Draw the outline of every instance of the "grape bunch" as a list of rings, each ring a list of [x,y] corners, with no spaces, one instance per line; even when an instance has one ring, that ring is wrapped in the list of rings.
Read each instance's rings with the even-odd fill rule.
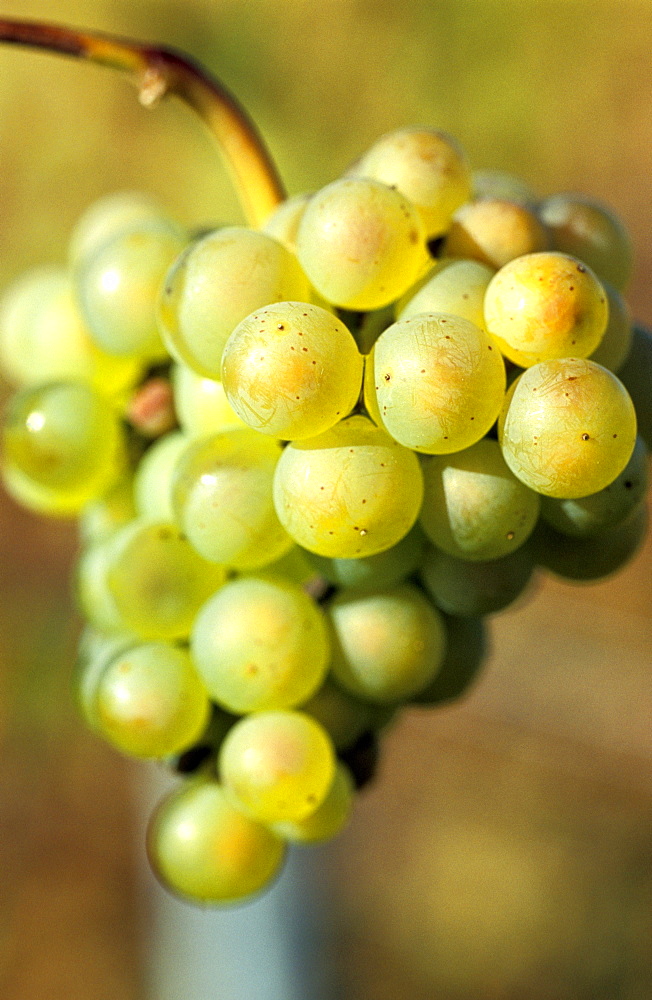
[[[287,199],[258,230],[233,224],[191,235],[148,196],[130,193],[103,197],[83,215],[72,235],[67,266],[34,269],[6,291],[0,311],[0,359],[6,378],[18,387],[4,417],[2,474],[9,494],[39,514],[79,518],[81,548],[74,583],[85,621],[75,675],[75,697],[90,728],[126,755],[163,761],[183,778],[150,819],[147,850],[159,880],[184,899],[224,904],[256,893],[280,871],[287,842],[314,843],[334,837],[347,823],[356,793],[374,773],[379,736],[403,705],[435,706],[461,695],[474,680],[487,650],[486,619],[523,593],[538,566],[576,581],[598,579],[627,561],[644,535],[648,447],[652,441],[652,336],[631,322],[623,294],[631,269],[630,240],[610,210],[586,197],[562,194],[540,200],[521,179],[496,171],[472,172],[456,140],[434,129],[405,129],[381,138],[341,177],[319,191]]]

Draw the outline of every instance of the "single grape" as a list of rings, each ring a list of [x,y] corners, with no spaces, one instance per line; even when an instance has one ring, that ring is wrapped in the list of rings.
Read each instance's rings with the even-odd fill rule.
[[[362,416],[352,416],[316,438],[290,443],[284,450],[278,463],[274,480],[274,500],[279,519],[291,537],[301,546],[320,555],[338,558],[353,558],[372,555],[391,547],[404,537],[416,521],[422,500],[422,476],[417,457]]]
[[[521,178],[506,171],[495,169],[479,169],[472,172],[473,194],[476,199],[489,198],[504,199],[524,205],[534,205],[538,199],[536,194],[529,184]]]
[[[633,401],[637,415],[638,429],[648,448],[652,450],[652,393],[650,389],[652,382],[652,333],[645,327],[639,323],[632,326],[632,343],[627,357],[618,370],[618,376],[624,385]]]
[[[221,379],[230,404],[242,420],[259,432],[287,440],[308,438],[327,430],[351,412],[361,391],[363,362],[352,335],[339,319],[318,306],[297,302],[281,302],[258,310],[246,318],[237,326],[226,344],[222,360]]]
[[[193,547],[206,559],[244,570],[257,569],[279,558],[291,548],[292,540],[283,527],[275,511],[272,492],[274,472],[282,451],[277,442],[248,428],[234,428],[211,436],[192,440],[177,462],[173,488],[173,501],[177,519]]]
[[[186,783],[163,800],[153,815],[148,828],[147,846],[150,863],[155,873],[166,888],[189,901],[204,904],[219,904],[235,902],[264,888],[279,873],[284,857],[284,844],[280,837],[268,828],[246,816],[229,801],[222,786],[210,778],[200,777]]]
[[[120,233],[142,224],[171,225],[175,224],[163,206],[153,196],[137,191],[120,191],[103,196],[91,204],[80,217],[73,229],[69,244],[69,260],[73,268]]]
[[[421,578],[428,592],[440,609],[450,615],[468,618],[494,613],[505,608],[521,595],[530,581],[534,570],[534,559],[528,543],[514,552],[498,559],[480,562],[457,558],[433,547],[426,555],[421,572]]]
[[[350,771],[346,765],[338,760],[332,785],[325,799],[317,809],[304,819],[292,821],[287,820],[272,824],[272,829],[280,836],[293,843],[313,844],[330,840],[341,832],[349,821],[354,804],[355,792],[355,785]]]
[[[242,806],[253,818],[269,823],[287,820],[302,820],[315,811],[327,796],[335,775],[335,757],[333,745],[325,730],[310,716],[295,710],[251,713],[235,724],[226,736],[220,751],[218,765],[222,781],[235,802]]]
[[[625,361],[631,349],[633,333],[629,309],[622,295],[609,283],[603,280],[603,286],[607,295],[609,315],[607,327],[600,343],[590,356],[592,360],[613,372],[618,373]]]
[[[550,235],[533,210],[520,203],[499,198],[485,198],[466,203],[456,211],[445,239],[443,252],[450,257],[475,259],[496,269],[500,268],[512,260],[523,255],[546,250],[550,247]]]
[[[266,234],[239,227],[227,227],[208,234],[189,246],[174,264],[166,278],[159,305],[159,318],[165,342],[172,356],[204,377],[219,379],[222,355],[226,342],[237,325],[251,313],[271,303],[286,300],[308,300],[310,295],[309,285],[294,256],[279,242]]]
[[[313,696],[301,706],[301,710],[312,717],[323,726],[338,751],[351,747],[365,732],[373,728],[376,720],[376,707],[340,687],[330,674]]]
[[[201,376],[183,364],[177,364],[172,367],[172,380],[175,406],[180,426],[186,434],[194,437],[216,433],[232,427],[244,427],[244,423],[228,402],[221,382]]]
[[[431,683],[411,699],[412,704],[428,707],[457,699],[466,694],[471,686],[475,683],[488,652],[488,637],[486,624],[481,617],[458,617],[445,615],[444,620],[446,627],[446,652],[442,665]]]
[[[596,350],[606,330],[608,319],[608,304],[605,290],[591,270],[578,259],[558,252],[530,253],[511,261],[499,270],[487,288],[484,305],[486,328],[495,338],[506,357],[522,368],[544,361],[571,356],[579,358],[588,356]]]
[[[94,731],[98,731],[99,727],[97,708],[97,693],[100,680],[107,666],[116,656],[121,655],[138,643],[133,637],[122,635],[106,635],[87,626],[80,638],[76,662],[72,678],[72,687],[74,700],[86,724]]]
[[[572,499],[598,492],[614,480],[624,468],[631,457],[636,437],[636,416],[631,399],[619,379],[608,370],[590,360],[573,358],[543,362],[528,369],[514,382],[507,396],[499,422],[499,438],[505,460],[516,476],[532,489],[547,496]]]
[[[641,502],[625,520],[614,526],[589,536],[572,538],[557,531],[544,521],[540,522],[532,537],[533,549],[537,562],[546,569],[561,577],[578,583],[585,582],[590,583],[611,576],[623,567],[638,551],[645,537],[648,525],[648,513],[645,503]]]
[[[162,436],[152,443],[139,462],[134,475],[133,488],[135,505],[138,516],[156,522],[174,522],[174,514],[172,499],[172,481],[177,461],[189,442],[187,436],[180,431],[172,431]]]
[[[437,312],[452,314],[468,320],[482,329],[484,328],[484,298],[487,287],[496,270],[476,260],[468,260],[443,258],[435,263],[434,267],[420,283],[412,289],[397,303],[396,318],[402,320],[422,313]]]
[[[80,513],[78,525],[81,539],[86,546],[104,540],[118,528],[133,520],[137,516],[134,501],[133,481],[130,475],[126,474],[119,478],[111,488],[99,498],[91,501],[85,505]]]
[[[405,446],[423,452],[440,454],[454,452],[470,446],[486,434],[498,416],[504,399],[506,379],[504,364],[497,346],[489,335],[466,319],[443,313],[426,313],[400,320],[387,329],[377,340],[367,364],[373,368],[376,403],[384,427],[393,438]]]
[[[326,301],[347,309],[358,310],[378,309],[402,295],[418,278],[426,263],[423,227],[416,209],[396,190],[374,180],[358,178],[345,178],[334,182],[315,194],[308,203],[302,216],[297,237],[297,252],[300,263],[313,286]]]
[[[400,582],[415,571],[422,561],[425,545],[425,537],[419,526],[415,525],[406,536],[390,548],[371,556],[345,559],[323,557],[310,552],[306,552],[306,558],[314,569],[334,586],[346,588],[353,587],[359,590],[373,589],[379,586],[390,586]]]
[[[262,228],[263,232],[282,243],[291,252],[296,254],[296,242],[299,225],[306,206],[312,196],[312,193],[304,193],[289,198],[280,204],[267,220]]]
[[[324,613],[301,588],[282,578],[249,576],[228,582],[201,607],[194,622],[191,639],[191,651],[198,669],[213,700],[232,712],[241,714],[254,711],[290,708],[306,700],[323,682],[330,655],[330,646]]]

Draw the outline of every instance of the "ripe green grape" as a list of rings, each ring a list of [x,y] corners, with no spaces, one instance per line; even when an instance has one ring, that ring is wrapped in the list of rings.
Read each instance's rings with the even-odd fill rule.
[[[235,802],[240,805],[254,818],[267,823],[302,820],[315,811],[327,796],[335,775],[335,756],[332,742],[323,728],[307,714],[294,710],[253,713],[244,717],[231,728],[220,749],[218,765],[222,781]]]
[[[172,369],[172,380],[175,408],[181,428],[189,435],[193,437],[216,433],[232,427],[244,427],[244,423],[229,404],[222,383],[214,379],[205,378],[183,364],[175,364]]]
[[[628,306],[620,292],[607,282],[602,282],[607,296],[609,315],[607,327],[598,347],[591,353],[591,359],[617,374],[625,361],[631,349],[633,333]]]
[[[174,264],[166,278],[159,306],[159,317],[165,342],[172,356],[204,377],[219,379],[222,355],[226,342],[237,325],[252,312],[274,302],[289,300],[309,300],[310,287],[294,256],[279,242],[266,234],[239,227],[227,227],[208,234],[189,246]]]
[[[173,476],[179,457],[188,444],[188,437],[180,431],[172,431],[160,437],[152,443],[141,459],[135,471],[133,484],[134,500],[138,516],[156,522],[174,522],[174,516],[172,501],[172,486]]]
[[[133,637],[122,635],[106,635],[87,626],[80,638],[77,657],[72,679],[72,688],[75,702],[86,724],[94,731],[98,731],[99,723],[97,711],[97,692],[100,679],[108,664],[117,656],[122,654],[138,643]]]
[[[547,496],[572,499],[598,492],[614,480],[629,462],[636,440],[636,415],[631,399],[619,379],[608,370],[590,360],[573,358],[543,362],[528,369],[514,382],[506,399],[499,423],[499,437],[505,460],[516,476],[533,489]]]
[[[444,313],[425,313],[397,321],[378,338],[367,363],[373,370],[376,404],[384,427],[393,438],[405,446],[422,452],[441,454],[454,452],[470,446],[486,434],[498,416],[504,399],[506,379],[504,364],[497,346],[489,335],[466,319]]]
[[[77,290],[82,310],[96,343],[109,353],[122,356],[151,359],[166,358],[166,353],[157,324],[156,309],[160,288],[171,264],[187,243],[186,235],[174,225],[161,221],[136,224],[128,230],[121,230],[107,242],[100,245],[81,261],[76,273]]]
[[[328,558],[311,553],[306,553],[307,559],[317,572],[333,585],[344,588],[371,589],[380,586],[389,586],[398,583],[415,571],[420,564],[425,546],[425,536],[416,524],[406,536],[390,548],[371,556],[345,559],[339,558]]]
[[[221,379],[229,402],[242,420],[259,432],[287,440],[308,438],[327,430],[350,413],[356,402],[361,390],[363,362],[352,335],[338,318],[318,306],[296,302],[282,302],[257,310],[238,325],[227,342],[222,359]]]
[[[330,604],[328,610],[335,638],[331,668],[334,677],[340,685],[357,696],[373,703],[386,704],[409,699],[432,681],[444,658],[446,637],[443,621],[438,611],[415,586],[403,584],[362,593],[351,590],[339,594]]]
[[[396,190],[374,180],[358,178],[345,178],[334,182],[315,194],[308,203],[302,216],[297,237],[297,252],[300,263],[314,288],[326,301],[347,309],[358,310],[378,309],[402,295],[420,276],[427,260],[422,223],[416,209]]]
[[[69,260],[74,268],[84,259],[122,232],[142,224],[167,225],[175,225],[165,208],[153,197],[145,193],[137,191],[122,191],[109,194],[93,202],[79,218],[72,232],[69,244]]]
[[[649,449],[652,449],[652,393],[649,388],[652,383],[652,333],[639,323],[633,325],[631,347],[627,357],[618,371],[618,376],[630,395],[635,406],[639,431]]]
[[[484,328],[484,298],[487,287],[496,270],[476,260],[443,258],[435,263],[433,270],[414,288],[409,290],[397,305],[397,319],[403,320],[419,314],[432,312],[453,314],[468,320],[482,329]]]
[[[272,829],[284,839],[294,843],[312,844],[330,840],[341,832],[349,821],[354,804],[355,788],[351,773],[344,763],[338,761],[332,785],[324,801],[313,813],[301,820],[277,822],[272,825]]]
[[[366,732],[375,727],[377,708],[367,701],[363,701],[336,684],[330,674],[312,697],[301,706],[301,710],[316,719],[328,733],[335,747],[339,751],[351,747]]]
[[[620,219],[607,207],[594,199],[575,194],[562,193],[549,197],[541,202],[538,207],[539,216],[551,232],[554,247],[583,261],[602,279],[608,281],[621,291],[626,287],[631,274],[633,259],[631,239]]]
[[[177,462],[173,488],[173,501],[177,520],[193,546],[204,558],[242,570],[257,569],[279,558],[292,546],[292,540],[283,528],[275,511],[272,491],[274,472],[282,450],[277,442],[248,428],[234,428],[211,436],[192,440]]]
[[[444,252],[447,256],[475,259],[496,269],[500,268],[512,260],[523,255],[546,250],[550,247],[550,237],[545,227],[530,208],[513,201],[496,198],[483,198],[463,205],[454,215],[444,243]]]
[[[357,176],[373,178],[395,188],[416,207],[424,223],[429,238],[439,235],[447,229],[454,211],[471,197],[471,174],[464,152],[452,136],[438,130],[409,128],[395,131],[382,137],[363,155],[350,172]]]
[[[146,758],[158,758],[177,753],[193,744],[204,731],[211,711],[208,696],[189,655],[185,650],[165,642],[151,642],[127,648],[109,660],[99,678],[95,698],[95,715],[98,732],[114,746],[125,754]]]
[[[289,198],[282,202],[267,220],[262,228],[263,232],[277,240],[293,253],[296,253],[296,242],[299,225],[306,206],[312,196],[312,193],[304,193]]]
[[[444,614],[444,620],[446,627],[446,651],[442,665],[431,683],[410,699],[413,704],[429,707],[459,698],[466,693],[476,680],[488,651],[488,638],[486,625],[482,617],[459,617]]]
[[[431,541],[439,548],[456,557],[475,560],[486,560],[499,558],[515,550],[528,538],[538,519],[540,504],[540,496],[517,479],[505,462],[498,443],[490,439],[483,439],[466,450],[448,456],[429,456],[422,461],[424,480],[424,499],[420,517],[421,526]]]
[[[488,286],[485,297],[485,327],[495,338],[506,357],[522,368],[544,361],[571,356],[578,358],[587,357],[596,350],[606,330],[608,319],[608,304],[605,290],[591,270],[578,259],[558,252],[540,252],[526,255],[513,260],[500,269]]]
[[[133,494],[133,481],[129,473],[120,477],[107,492],[102,495],[99,499],[93,500],[86,504],[80,513],[78,525],[81,539],[84,544],[91,544],[105,539],[118,528],[123,526],[136,517],[136,512]]]
[[[113,409],[107,401],[84,383],[55,382],[25,389],[11,399],[6,413],[3,433],[4,455],[4,481],[9,492],[24,505],[41,513],[57,516],[76,515],[88,501],[101,496],[118,477],[124,458],[123,436]]]
[[[422,476],[417,457],[397,443],[363,416],[352,416],[316,438],[290,443],[284,450],[278,463],[274,479],[274,500],[279,519],[291,537],[301,546],[320,555],[338,558],[356,558],[381,552],[400,541],[415,523],[421,504],[423,492]]]
[[[426,588],[438,607],[449,615],[463,617],[472,617],[494,613],[505,608],[521,595],[530,581],[534,570],[534,559],[528,543],[510,554],[494,560],[482,561],[472,561],[455,557],[433,547],[426,555],[421,572],[421,578]]]
[[[330,644],[323,612],[301,588],[282,578],[248,576],[228,582],[202,606],[196,617],[191,638],[191,652],[212,699],[233,713],[290,708],[306,700],[322,684],[329,661]]]
[[[147,837],[148,856],[153,870],[166,888],[191,902],[210,904],[235,902],[264,888],[279,873],[284,857],[285,849],[282,839],[267,827],[251,819],[231,803],[220,784],[208,778],[201,777],[190,781],[164,799],[155,812],[149,825]]]

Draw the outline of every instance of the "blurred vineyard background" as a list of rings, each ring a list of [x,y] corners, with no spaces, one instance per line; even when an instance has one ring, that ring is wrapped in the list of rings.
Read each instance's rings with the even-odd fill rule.
[[[478,685],[463,703],[431,713],[409,712],[388,736],[379,779],[363,799],[350,830],[322,858],[329,887],[332,954],[343,995],[354,1000],[648,1000],[652,994],[652,547],[649,543],[622,574],[591,589],[541,579],[524,603],[494,619],[492,657]],[[610,202],[632,232],[638,259],[629,297],[635,316],[652,324],[652,94],[648,64],[652,43],[652,2],[644,0],[319,0],[16,0],[2,0],[0,16],[43,17],[185,48],[219,74],[256,118],[292,194],[330,181],[377,136],[397,126],[422,123],[447,129],[460,139],[475,166],[512,169],[542,193],[577,189]],[[142,774],[83,731],[67,691],[78,629],[69,580],[76,539],[69,524],[46,523],[20,511],[4,495],[0,500],[0,995],[7,1000],[148,1000],[148,919],[141,900],[142,826],[136,792]],[[90,200],[111,189],[142,188],[162,197],[187,224],[240,221],[239,211],[214,149],[192,116],[175,102],[145,113],[127,83],[109,72],[53,57],[0,48],[0,285],[31,265],[62,259],[71,225]]]

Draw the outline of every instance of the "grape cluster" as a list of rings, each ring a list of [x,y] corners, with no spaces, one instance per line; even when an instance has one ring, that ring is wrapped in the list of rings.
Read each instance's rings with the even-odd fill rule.
[[[436,130],[410,129],[384,136],[340,178],[317,192],[288,199],[259,230],[229,225],[193,237],[143,194],[109,195],[87,210],[72,235],[68,267],[33,270],[7,291],[0,312],[0,359],[7,378],[19,387],[4,416],[3,479],[14,498],[43,515],[79,516],[82,547],[76,574],[77,599],[88,624],[81,638],[74,690],[89,727],[125,754],[167,761],[185,779],[154,813],[147,838],[151,863],[164,884],[186,899],[210,903],[235,901],[259,890],[279,871],[287,842],[318,842],[334,836],[347,823],[356,790],[374,773],[378,735],[403,704],[435,705],[460,695],[474,679],[486,652],[485,618],[518,598],[538,565],[575,580],[598,579],[629,558],[645,532],[646,445],[652,442],[652,336],[631,323],[622,293],[631,269],[630,239],[611,211],[589,199],[567,194],[539,200],[521,180],[499,172],[472,172],[456,141]]]

